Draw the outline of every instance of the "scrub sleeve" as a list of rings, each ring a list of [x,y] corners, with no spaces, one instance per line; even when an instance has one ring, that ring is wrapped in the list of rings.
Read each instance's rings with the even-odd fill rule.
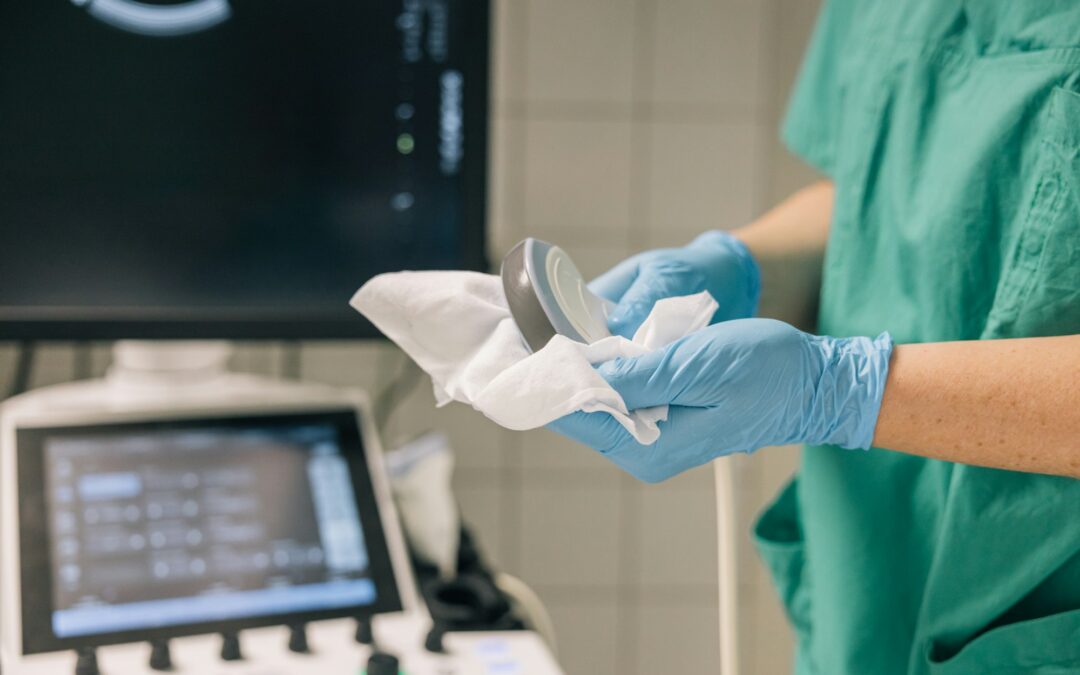
[[[901,343],[1080,334],[1080,2],[995,0],[896,2],[889,0],[833,0],[821,13],[782,131],[788,147],[835,181],[836,198],[823,279],[818,332],[835,336],[891,334]],[[876,448],[867,452],[808,446],[798,475],[755,525],[755,538],[797,634],[796,673],[818,675],[1008,673],[1043,675],[1080,672],[1080,480],[1010,472],[928,460]]]

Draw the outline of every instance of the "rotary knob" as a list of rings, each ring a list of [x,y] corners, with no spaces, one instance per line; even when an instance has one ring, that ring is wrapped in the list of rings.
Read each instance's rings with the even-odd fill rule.
[[[399,662],[397,657],[387,653],[381,652],[373,652],[368,660],[366,668],[366,675],[399,675]]]

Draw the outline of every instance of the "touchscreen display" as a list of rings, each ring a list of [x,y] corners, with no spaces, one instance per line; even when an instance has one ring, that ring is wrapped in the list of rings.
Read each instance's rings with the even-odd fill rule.
[[[369,563],[369,548],[358,509],[357,490],[365,487],[354,485],[336,424],[303,420],[295,424],[203,426],[79,429],[44,435],[41,442],[52,602],[50,622],[54,636],[60,638],[368,605],[376,602],[377,588]]]

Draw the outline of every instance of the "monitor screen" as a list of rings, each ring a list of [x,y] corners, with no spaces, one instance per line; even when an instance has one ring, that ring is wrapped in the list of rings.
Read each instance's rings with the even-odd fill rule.
[[[488,9],[486,0],[387,0],[379,2],[271,0],[8,0],[0,4],[0,310],[0,338],[223,337],[343,337],[376,334],[346,303],[357,287],[377,273],[404,269],[482,269],[487,98]]]
[[[115,637],[130,632],[181,630],[256,620],[282,621],[282,617],[366,613],[400,606],[370,483],[358,466],[355,427],[350,431],[350,412],[336,415],[73,428],[37,430],[20,439],[20,458],[37,452],[42,516],[43,536],[36,550],[48,563],[37,568],[23,555],[24,589],[30,586],[30,601],[24,597],[24,637],[31,642],[47,637],[45,647],[76,638]],[[30,628],[40,624],[45,636]]]

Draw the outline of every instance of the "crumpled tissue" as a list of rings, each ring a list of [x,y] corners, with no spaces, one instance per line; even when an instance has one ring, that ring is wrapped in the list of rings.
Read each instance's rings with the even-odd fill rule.
[[[575,411],[610,413],[639,443],[652,444],[660,435],[658,423],[667,418],[667,406],[630,411],[621,397],[592,366],[620,357],[637,356],[659,348],[707,325],[718,306],[708,292],[660,300],[631,340],[615,335],[586,345],[557,334],[543,349],[530,354],[511,317],[499,277],[475,272],[450,271],[390,272],[373,277],[356,292],[350,304],[406,352],[432,378],[436,402],[441,406],[454,400],[466,403],[504,427],[515,430],[535,429]]]

